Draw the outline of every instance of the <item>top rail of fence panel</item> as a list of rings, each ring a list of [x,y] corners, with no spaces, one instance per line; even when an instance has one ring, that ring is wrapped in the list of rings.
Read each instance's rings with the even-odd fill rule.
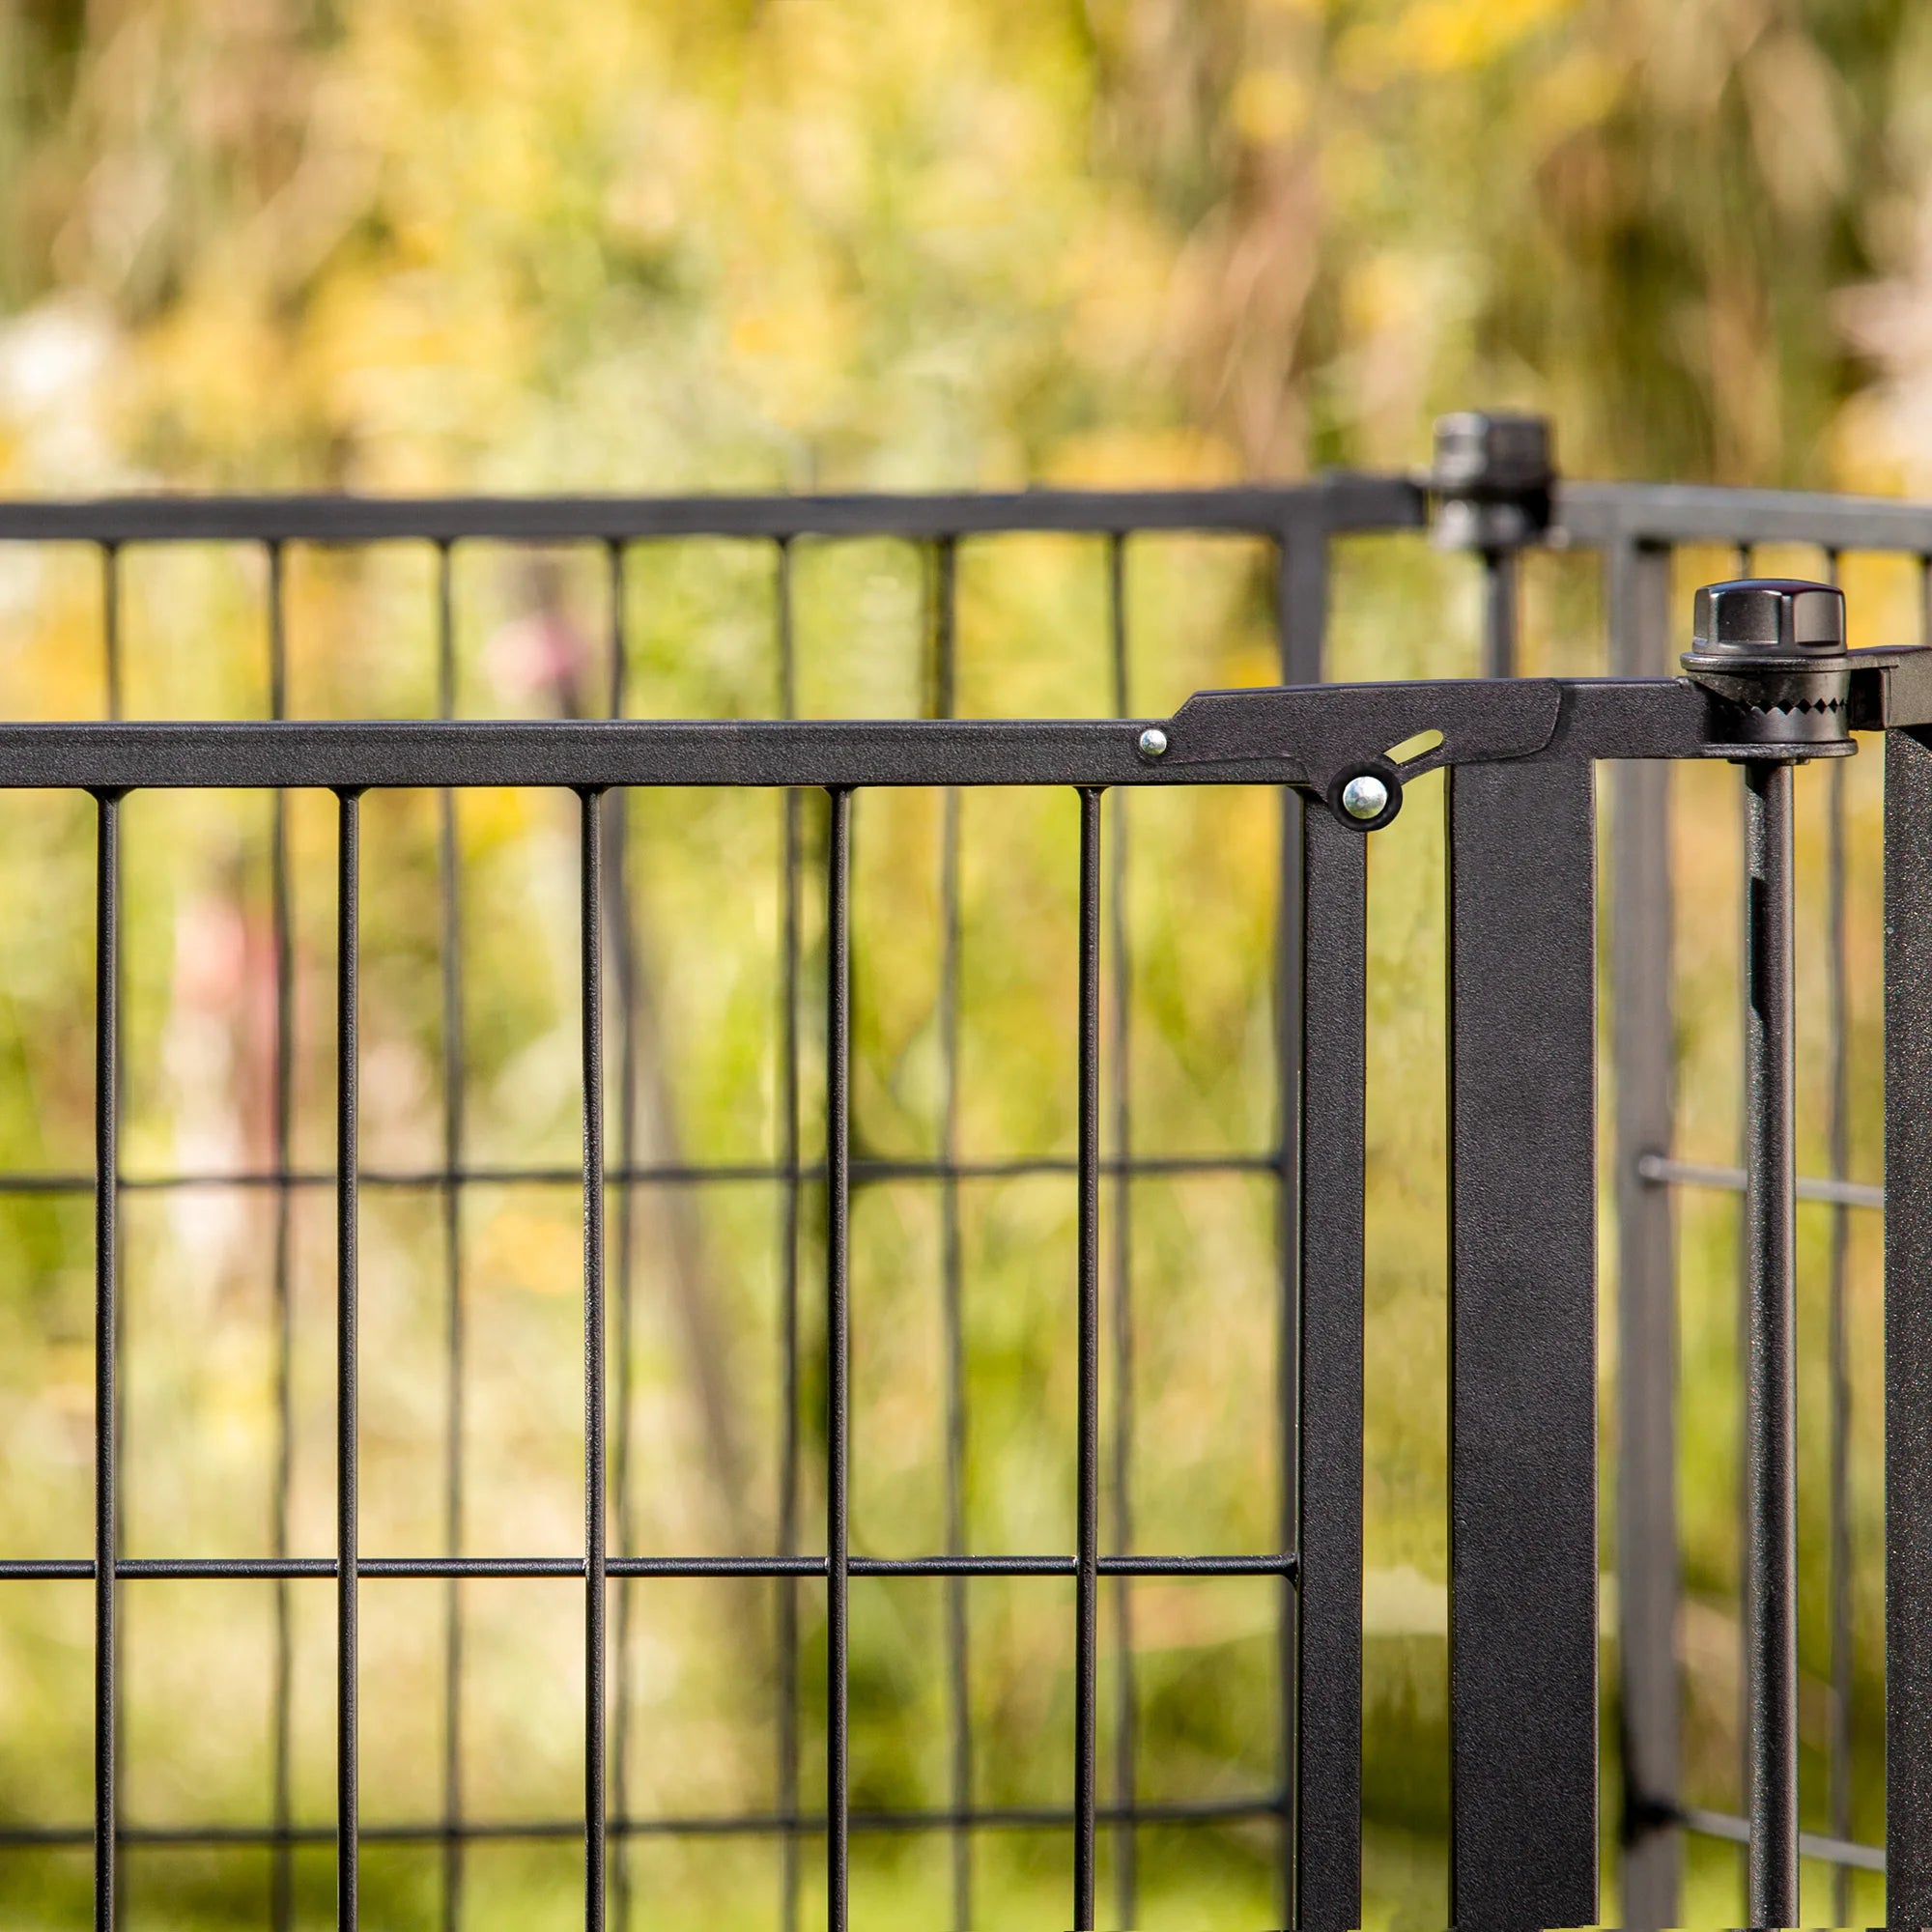
[[[1580,547],[1608,547],[1619,542],[1660,545],[1700,542],[1730,544],[1806,543],[1836,551],[1875,551],[1932,555],[1932,504],[1877,497],[1714,486],[1565,482],[1554,492],[1553,520],[1561,538]]]
[[[1421,475],[1330,471],[1305,482],[1149,490],[1039,489],[1011,492],[387,497],[348,494],[225,495],[157,492],[77,498],[0,498],[0,541],[128,544],[226,541],[354,545],[397,541],[546,543],[685,538],[759,539],[896,537],[913,540],[1021,533],[1107,534],[1161,531],[1269,536],[1309,526],[1335,535],[1420,529],[1429,522],[1429,490]],[[1583,548],[1636,544],[1788,542],[1932,555],[1932,503],[1865,497],[1697,485],[1569,481],[1554,488],[1553,542]]]
[[[529,543],[663,538],[938,537],[1027,533],[1106,534],[1154,530],[1267,535],[1309,524],[1335,533],[1419,527],[1426,520],[1426,493],[1410,478],[1337,471],[1306,482],[1195,489],[1122,490],[1042,489],[1005,493],[385,497],[344,494],[204,496],[161,492],[90,498],[0,500],[0,540],[112,544],[238,541],[358,545],[374,542],[492,540]]]

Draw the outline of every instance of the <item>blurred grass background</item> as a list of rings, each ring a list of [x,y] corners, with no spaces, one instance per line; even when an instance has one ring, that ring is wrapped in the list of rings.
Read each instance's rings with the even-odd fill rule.
[[[1439,409],[1509,403],[1551,412],[1571,472],[1810,486],[1922,489],[1932,442],[1932,17],[1902,0],[0,0],[0,488],[18,495],[161,486],[384,490],[905,488],[1209,481],[1406,463]],[[1440,788],[1378,837],[1371,912],[1368,1913],[1378,1926],[1445,1920],[1444,1369]],[[129,1173],[263,1165],[272,1021],[265,799],[137,795],[126,810]],[[224,1192],[130,1195],[127,1207],[128,1553],[265,1553],[271,1512],[273,1352],[268,1204]],[[680,1223],[666,1195],[639,1196],[633,1547],[646,1552],[768,1548],[775,1534],[779,1392],[775,1189],[707,1186]],[[1264,1149],[1272,1134],[1271,801],[1235,792],[1135,799],[1127,912],[1137,1145],[1147,1153]],[[1269,1206],[1264,1185],[1221,1179],[1144,1182],[1135,1200],[1136,1510],[1144,1548],[1265,1548],[1272,1522]],[[778,810],[773,799],[654,793],[628,803],[632,888],[666,1047],[657,1075],[688,1158],[768,1161],[777,1151]],[[578,1204],[570,1187],[478,1189],[467,1207],[468,1547],[476,1553],[567,1553],[582,1535]],[[480,792],[461,801],[470,1153],[569,1168],[577,1156],[573,817],[565,803]],[[978,796],[964,804],[961,1151],[976,1157],[1070,1151],[1074,818],[1061,798]],[[974,1184],[965,1193],[971,1433],[967,1524],[980,1549],[1050,1548],[1070,1539],[1072,1192],[1055,1180]],[[128,1815],[143,1824],[260,1820],[267,1793],[271,1585],[130,1585],[126,1592]],[[0,926],[0,1162],[82,1171],[90,1155],[91,822],[84,800],[0,795],[0,876],[16,916]],[[14,1555],[86,1548],[91,1480],[91,1275],[84,1200],[0,1203],[0,1542]],[[1736,1803],[1738,1492],[1734,1208],[1688,1197],[1680,1220],[1689,1799]],[[878,1185],[855,1217],[855,1546],[877,1554],[935,1548],[944,1527],[936,1198],[922,1184]],[[770,1593],[634,1583],[632,1800],[640,1814],[772,1804]],[[858,810],[858,1134],[866,1151],[933,1149],[938,1106],[938,801],[868,795]],[[1259,1583],[1136,1589],[1143,1791],[1188,1799],[1264,1790],[1273,1776],[1271,1594]],[[431,1190],[366,1197],[363,1546],[371,1554],[437,1548],[447,1389]],[[440,1150],[434,801],[378,794],[365,806],[364,1151],[370,1165],[434,1165]],[[478,1818],[576,1815],[578,1598],[566,1584],[466,1585],[465,1786]],[[960,554],[960,709],[972,715],[1093,714],[1109,704],[1104,553],[1097,542],[1001,538]],[[635,710],[651,715],[756,716],[776,697],[769,553],[728,543],[639,547],[628,571],[624,632]],[[411,547],[287,556],[291,709],[298,715],[422,715],[435,705],[435,558]],[[266,703],[265,571],[242,548],[132,550],[122,560],[128,711],[134,716],[258,716]],[[1737,1141],[1737,805],[1731,773],[1677,774],[1680,1152],[1732,1159]],[[930,648],[929,561],[901,545],[810,545],[795,560],[801,696],[820,716],[921,707]],[[977,1584],[972,1593],[975,1774],[987,1804],[1063,1804],[1068,1793],[1069,1621],[1059,1583]],[[87,1816],[87,1585],[11,1584],[0,1594],[0,1817],[71,1825]],[[1264,559],[1253,546],[1139,539],[1127,557],[1136,708],[1163,713],[1197,688],[1273,674]],[[456,553],[460,709],[543,712],[547,639],[600,688],[612,625],[603,557]],[[940,1585],[870,1583],[854,1594],[854,1796],[863,1805],[945,1798]],[[1347,544],[1338,557],[1330,663],[1340,676],[1465,674],[1475,667],[1476,588],[1463,562],[1406,538]],[[435,1813],[442,1719],[437,1586],[365,1588],[364,1808],[372,1824]],[[0,701],[11,718],[98,715],[102,703],[99,560],[77,547],[0,554]],[[1854,1224],[1858,1829],[1881,1829],[1877,1226]],[[331,1155],[332,820],[326,799],[291,802],[297,971],[296,1165],[326,1171]],[[1144,1926],[1254,1927],[1271,1922],[1272,1842],[1262,1826],[1150,1830],[1141,1836]],[[332,1248],[325,1188],[298,1215],[292,1545],[331,1546]],[[1824,1690],[1824,1209],[1801,1210],[1804,1786],[1821,1825]],[[641,1840],[631,1851],[639,1922],[775,1923],[778,1853],[756,1838]],[[268,1861],[257,1851],[130,1850],[128,1924],[146,1928],[265,1923]],[[1853,1172],[1879,1173],[1876,761],[1857,761],[1852,786]],[[326,1585],[296,1585],[297,1815],[331,1819],[332,1618]],[[580,1882],[570,1844],[471,1852],[465,1923],[570,1924]],[[1064,1833],[990,1833],[976,1864],[982,1921],[1065,1922]],[[1525,587],[1530,668],[1602,668],[1594,565],[1534,558]],[[947,1866],[934,1834],[857,1842],[854,1922],[940,1922]],[[0,1853],[0,1916],[10,1926],[86,1923],[86,1854]],[[741,1462],[722,1463],[664,1256],[695,1253]],[[370,1844],[364,1908],[383,1926],[438,1922],[437,1855]],[[1917,635],[1910,564],[1846,560],[1856,642]],[[1801,995],[1822,987],[1821,779],[1801,776]],[[1740,1909],[1735,1854],[1693,1847],[1686,1916],[1711,1923]],[[815,1803],[818,1609],[806,1592],[805,1802]],[[1824,1064],[1815,1039],[1800,1052],[1806,1157],[1822,1159]],[[819,1507],[818,1388],[804,1388],[803,1522]],[[806,1122],[814,1122],[815,909],[807,894]],[[298,1855],[305,1923],[327,1922],[326,1847]],[[1730,559],[1687,553],[1679,607]]]

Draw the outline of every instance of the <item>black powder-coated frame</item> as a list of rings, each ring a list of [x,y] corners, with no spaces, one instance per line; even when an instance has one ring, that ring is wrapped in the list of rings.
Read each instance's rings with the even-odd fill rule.
[[[1786,1312],[1752,1341],[1752,1371],[1783,1381],[1785,1418],[1758,1417],[1750,1454],[1783,1485],[1755,1512],[1789,1514],[1791,1040],[1788,749],[1745,744],[1708,694],[1681,679],[1293,688],[1204,696],[1163,723],[1165,751],[1151,756],[1143,724],[19,725],[0,733],[0,785],[79,787],[97,798],[101,1423],[97,1559],[8,1565],[8,1575],[92,1577],[98,1597],[98,1917],[113,1923],[115,1578],[164,1576],[333,1576],[338,1583],[338,1922],[356,1923],[356,1624],[359,1578],[554,1574],[584,1578],[586,1924],[606,1923],[608,1578],[631,1576],[824,1577],[828,1628],[828,1811],[824,1821],[831,1925],[847,1924],[846,1605],[851,1580],[878,1575],[1070,1575],[1077,1585],[1072,1923],[1094,1926],[1097,1762],[1097,1591],[1101,1575],[1277,1575],[1302,1585],[1294,1824],[1297,1923],[1325,1932],[1359,1922],[1362,931],[1367,839],[1393,815],[1407,777],[1450,768],[1453,1912],[1457,1923],[1545,1926],[1597,1918],[1594,764],[1599,759],[1701,755],[1744,763],[1753,808],[1753,1090],[1767,1098],[1747,1167],[1765,1306]],[[850,827],[855,792],[876,784],[1062,785],[1076,794],[1080,826],[1078,1553],[867,1562],[849,1554]],[[371,785],[504,783],[572,789],[580,798],[587,1530],[582,1559],[359,1559],[356,1539],[358,795]],[[116,1562],[112,1387],[120,801],[145,772],[161,785],[327,786],[338,796],[338,1548],[334,1557],[262,1562]],[[822,786],[831,795],[826,1025],[829,1444],[826,1557],[628,1558],[608,1555],[602,857],[606,794],[619,784]],[[1098,1553],[1101,791],[1142,783],[1265,783],[1302,788],[1304,931],[1300,1548],[1266,1556],[1141,1558]],[[1753,1922],[1790,1923],[1796,1911],[1795,1680],[1753,1675]],[[1902,726],[1932,719],[1932,681],[1903,653],[1868,654],[1855,708],[1922,753]],[[1899,868],[1893,930],[1923,943],[1900,913],[1920,893],[1931,827],[1921,783],[1893,808],[1889,843],[1917,854]],[[1893,1914],[1918,1911],[1929,1820],[1908,1809],[1903,1779],[1890,1828]],[[1753,1568],[1755,1625],[1774,1621],[1788,1647],[1796,1577]],[[1348,776],[1383,773],[1393,796],[1368,826],[1337,799]],[[1893,1745],[1924,1749],[1932,1710],[1916,1708],[1905,1680],[1892,1686]],[[1893,1563],[1907,1669],[1921,1614],[1910,1552]],[[1437,748],[1401,767],[1385,749],[1435,725]],[[1897,1450],[1896,1480],[1909,1484],[1928,1455],[1922,1440]],[[1926,1256],[1900,1243],[1892,1271],[1923,1275]]]
[[[479,1838],[585,1835],[594,1918],[608,1830],[613,1905],[628,1895],[625,1845],[652,1832],[776,1834],[786,1850],[781,1923],[799,1914],[799,1839],[855,1830],[944,1830],[952,1842],[955,1924],[971,1917],[970,1838],[975,1830],[1059,1823],[1074,1828],[1077,1909],[1091,1922],[1094,1835],[1114,1831],[1122,1922],[1131,1922],[1135,1826],[1182,1819],[1278,1817],[1285,1918],[1345,1925],[1359,1907],[1360,1117],[1363,839],[1307,796],[1332,797],[1341,767],[1456,711],[1449,742],[1459,891],[1452,919],[1457,1111],[1453,1598],[1457,1916],[1576,1923],[1594,1912],[1594,1541],[1577,1464],[1560,1457],[1535,1494],[1512,1490],[1507,1448],[1484,1441],[1484,1378],[1594,1429],[1595,1387],[1579,1372],[1575,1335],[1543,1330],[1526,1362],[1504,1310],[1535,1304],[1524,1253],[1551,1252],[1553,1306],[1574,1315],[1595,1292],[1577,1234],[1580,1197],[1523,1199],[1480,1129],[1499,1096],[1483,1056],[1522,1047],[1499,1000],[1528,984],[1592,989],[1586,955],[1564,922],[1509,929],[1516,890],[1487,882],[1482,856],[1512,810],[1489,783],[1536,792],[1552,876],[1589,867],[1588,760],[1611,757],[1610,972],[1620,1238],[1618,1466],[1627,1920],[1669,1922],[1681,1827],[1741,1837],[1745,1821],[1686,1809],[1677,1782],[1671,1188],[1745,1189],[1743,1170],[1697,1169],[1671,1156],[1668,872],[1663,765],[1712,750],[1700,703],[1674,681],[1563,687],[1547,742],[1539,694],[1416,689],[1209,702],[1170,722],[1171,759],[1152,765],[1117,725],[952,725],[959,544],[1028,529],[1099,536],[1107,548],[1116,710],[1129,710],[1123,565],[1128,540],[1142,531],[1261,535],[1272,543],[1284,676],[1321,676],[1331,540],[1354,531],[1416,529],[1430,520],[1426,479],[1335,476],[1305,487],[1014,497],[377,501],[329,497],[0,503],[0,540],[96,544],[103,559],[109,715],[122,689],[119,557],[128,545],[216,539],[263,546],[273,718],[286,713],[283,584],[292,545],[419,541],[435,546],[439,566],[439,703],[457,711],[451,554],[464,541],[588,542],[602,546],[614,593],[610,712],[625,711],[624,594],[628,548],[639,541],[723,534],[773,545],[779,590],[777,711],[795,709],[790,570],[800,541],[891,534],[927,546],[932,555],[935,719],[895,727],[666,725],[19,726],[0,729],[0,783],[79,785],[99,798],[97,1178],[7,1175],[0,1188],[93,1192],[98,1248],[97,1548],[91,1561],[0,1562],[0,1576],[96,1579],[98,1693],[102,1713],[93,1828],[0,1830],[0,1843],[252,1843],[273,1847],[272,1920],[292,1910],[288,1852],[329,1833],[289,1821],[289,1640],[286,1590],[278,1590],[273,1817],[265,1828],[147,1829],[120,1818],[114,1789],[114,1577],[333,1577],[352,1665],[357,1576],[446,1578],[444,1817],[361,1834],[444,1849],[444,1923],[461,1918],[464,1846]],[[614,1634],[603,1628],[603,1591],[585,1589],[593,1668],[616,1664],[608,1776],[603,1725],[590,1724],[587,1825],[554,1820],[481,1825],[462,1815],[458,1581],[468,1576],[755,1576],[776,1578],[782,1629],[796,1634],[799,1579],[925,1574],[947,1579],[952,1801],[943,1810],[849,1817],[834,1762],[828,1818],[798,1806],[795,1674],[781,1687],[778,1809],[769,1818],[634,1819],[623,1796],[629,1593],[616,1592]],[[553,784],[584,798],[587,1436],[605,1429],[606,1318],[615,1318],[618,1407],[610,1499],[594,1454],[586,1477],[586,1557],[522,1561],[463,1556],[462,1188],[472,1180],[563,1177],[481,1170],[465,1157],[460,884],[451,788],[465,783]],[[1099,1554],[1097,1216],[1103,1176],[1123,1208],[1133,1177],[1219,1170],[1277,1178],[1282,1226],[1282,1536],[1276,1555],[1217,1559]],[[1114,999],[1112,1150],[1101,1151],[1100,871],[1123,876],[1122,789],[1144,782],[1278,783],[1283,812],[1279,1148],[1223,1159],[1150,1158],[1132,1152],[1124,999]],[[270,785],[277,978],[275,1160],[264,1175],[125,1177],[118,1163],[118,796],[174,782]],[[272,1190],[281,1382],[274,1554],[260,1561],[117,1561],[115,1216],[120,1193],[142,1186],[243,1185]],[[781,1138],[772,1168],[640,1163],[621,817],[594,801],[629,783],[753,783],[780,789],[784,827]],[[632,1189],[741,1175],[781,1182],[787,1439],[781,1460],[781,1550],[770,1558],[611,1557],[603,1547],[613,1510],[620,1548],[629,1475]],[[826,1558],[795,1554],[799,1197],[822,1182],[840,1228],[849,1187],[918,1173],[941,1189],[948,1380],[949,1549],[913,1561],[867,1561],[834,1533]],[[947,1066],[939,1158],[853,1163],[841,1134],[821,1171],[798,1156],[802,787],[818,786],[846,829],[855,788],[899,782],[946,786],[942,1019]],[[1056,783],[1082,800],[1082,1131],[1077,1161],[961,1162],[955,1139],[958,788],[983,782]],[[980,1173],[1073,1172],[1082,1202],[1079,1550],[1071,1556],[976,1558],[965,1552],[958,1199]],[[435,1173],[357,1175],[354,1164],[355,796],[369,784],[440,787],[446,1033],[443,1160]],[[441,1556],[359,1560],[355,1549],[354,1206],[358,1185],[433,1185],[443,1200],[451,1430]],[[1137,1794],[1130,1578],[1189,1573],[1281,1578],[1284,1776],[1279,1790],[1208,1804],[1150,1804]],[[1909,1768],[1932,1698],[1932,1646],[1913,1647],[1931,1582],[1921,1123],[1888,1109],[1889,1918],[1932,1914],[1932,1857]],[[1759,492],[1559,485],[1550,539],[1605,554],[1612,669],[1626,679],[1669,668],[1683,639],[1668,608],[1671,549],[1686,542],[1803,543],[1932,557],[1932,508]],[[992,1811],[972,1803],[965,1581],[975,1575],[1064,1576],[1075,1580],[1083,1741],[1071,1810]],[[336,1175],[297,1171],[290,1160],[292,983],[285,784],[327,785],[342,796],[342,1135]],[[298,1557],[288,1548],[291,1202],[296,1189],[335,1184],[342,1204],[338,1557]],[[1846,1174],[1842,784],[1832,795],[1833,1172],[1797,1194],[1832,1203],[1833,1686],[1850,1683],[1844,1275],[1849,1212],[1883,1204]],[[1927,753],[1908,732],[1888,734],[1888,1089],[1902,1091],[1929,1063],[1909,992],[1931,930]],[[1546,1519],[1555,1535],[1517,1605],[1537,1619],[1493,1620],[1484,1568],[1503,1506]],[[1112,1802],[1101,1804],[1091,1728],[1098,1588],[1108,1577],[1119,1660]],[[1882,1868],[1887,1855],[1849,1841],[1849,1699],[1833,1700],[1832,1836],[1802,1835],[1805,1855]],[[1484,1834],[1550,1823],[1562,1850],[1540,1861],[1532,1899],[1495,1879]],[[606,1164],[598,991],[609,952],[624,1072],[615,1166]],[[1515,666],[1513,549],[1489,550],[1485,668]],[[1566,1160],[1592,1113],[1590,1074],[1567,1054],[1548,1121]],[[1114,1248],[1110,1362],[1123,1395],[1132,1359],[1129,1244]],[[1562,1716],[1548,1761],[1493,1748],[1532,1695]],[[1113,1432],[1111,1542],[1132,1549],[1129,1404]],[[841,1524],[843,1350],[849,1341],[836,1297],[828,1367]],[[344,1870],[354,1870],[354,1695],[341,1704]],[[843,846],[837,836],[828,891],[834,961],[850,966]],[[835,971],[828,1073],[841,1078],[850,1016]],[[1588,1037],[1589,1002],[1542,1005],[1560,1036]],[[1576,1634],[1587,1566],[1591,1662],[1548,1634]],[[606,1309],[604,1210],[616,1214],[614,1308]],[[101,1923],[112,1923],[112,1859],[100,1861]],[[1117,893],[1112,984],[1126,983]],[[1500,945],[1508,980],[1475,964]],[[1100,793],[1117,788],[1103,849]]]

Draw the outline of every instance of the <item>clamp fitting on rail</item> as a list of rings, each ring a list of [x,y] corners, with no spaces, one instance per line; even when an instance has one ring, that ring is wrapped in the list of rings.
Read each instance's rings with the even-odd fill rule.
[[[1547,418],[1512,412],[1464,412],[1439,417],[1435,428],[1435,463],[1425,481],[1435,502],[1434,540],[1439,548],[1502,554],[1541,541],[1549,528],[1555,473],[1551,428]]]
[[[1850,750],[1852,658],[1846,649],[1844,601],[1837,587],[1803,580],[1741,579],[1706,585],[1695,594],[1692,649],[1680,660],[1687,674],[1716,702],[1718,736],[1742,747],[1787,748],[1796,758]]]

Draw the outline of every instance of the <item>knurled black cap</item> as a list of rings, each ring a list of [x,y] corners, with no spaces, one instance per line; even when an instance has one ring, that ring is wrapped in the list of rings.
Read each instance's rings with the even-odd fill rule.
[[[1799,660],[1843,655],[1846,647],[1844,598],[1835,586],[1804,580],[1773,579],[1740,579],[1703,586],[1694,595],[1692,655],[1705,660],[1783,658]]]

